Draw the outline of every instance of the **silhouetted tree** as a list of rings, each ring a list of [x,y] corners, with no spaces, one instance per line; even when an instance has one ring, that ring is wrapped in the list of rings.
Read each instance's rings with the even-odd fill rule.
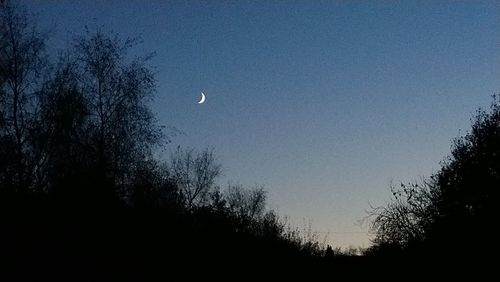
[[[40,186],[53,197],[62,198],[67,202],[71,198],[80,197],[87,176],[84,172],[91,166],[86,146],[89,142],[89,133],[90,125],[87,119],[89,112],[87,103],[78,83],[78,76],[75,64],[66,58],[57,65],[54,74],[45,84],[41,92],[39,103],[40,110],[36,128],[37,139],[34,143],[36,150],[41,152],[42,160],[37,167],[37,179]]]
[[[215,186],[215,180],[221,173],[221,165],[217,163],[213,152],[207,149],[201,152],[197,152],[193,149],[182,150],[179,146],[172,156],[169,168],[170,173],[180,190],[180,195],[186,207],[189,210],[197,206],[201,206],[207,204],[209,197]]]
[[[265,209],[266,201],[266,194],[263,187],[257,187],[253,189],[246,189],[239,185],[233,185],[229,184],[224,194],[224,198],[227,205],[228,213],[234,218],[235,228],[237,232],[252,232],[261,237],[263,233],[263,222],[266,211]]]
[[[8,85],[13,89],[7,94],[19,100],[17,108],[13,106],[11,112],[6,112],[3,116],[13,117],[5,129],[13,133],[9,137],[17,153],[14,158],[19,167],[22,159],[27,158],[28,152],[22,149],[22,144],[31,144],[38,158],[32,167],[35,178],[39,186],[56,198],[63,198],[68,202],[79,201],[83,203],[105,205],[131,197],[136,172],[143,168],[142,164],[152,160],[152,148],[162,140],[162,132],[155,122],[153,115],[147,105],[154,91],[155,83],[153,73],[145,64],[147,58],[134,58],[129,61],[126,52],[134,44],[133,40],[121,41],[117,36],[111,37],[98,31],[77,39],[74,48],[63,55],[41,90],[36,101],[36,115],[33,110],[29,120],[31,128],[23,130],[18,124],[27,124],[27,114],[12,114],[28,106],[28,95],[15,90],[11,85],[27,90],[29,85],[23,86],[21,82],[14,82],[18,77],[8,78],[13,81]],[[25,142],[19,132],[32,132],[32,143]],[[28,49],[20,51],[23,56],[38,54],[39,50],[33,51]],[[34,68],[31,61],[39,62],[31,58],[26,60],[24,68]],[[14,70],[8,70],[9,74],[17,72]],[[39,47],[31,42],[26,48],[32,45]],[[22,79],[28,75],[19,75]]]
[[[34,24],[30,22],[25,11],[19,9],[7,3],[0,7],[0,144],[0,187],[3,192],[22,194],[29,194],[34,191],[33,182],[33,172],[40,158],[33,150],[31,143],[35,139],[32,135],[33,123],[37,110],[36,105],[37,95],[40,85],[40,79],[41,73],[45,66],[45,44],[44,37],[36,29]]]
[[[146,104],[152,97],[155,87],[155,81],[153,73],[145,64],[148,58],[137,57],[127,62],[126,51],[135,44],[135,40],[127,40],[123,41],[117,36],[111,37],[99,31],[94,33],[89,33],[76,41],[75,52],[79,86],[82,90],[88,112],[87,118],[90,125],[89,131],[90,141],[87,145],[94,162],[94,172],[95,180],[103,190],[99,193],[112,193],[125,198],[131,185],[131,175],[136,163],[151,157],[152,148],[160,142],[162,135],[160,128],[156,126],[153,114]]]
[[[479,240],[495,240],[495,234],[492,229],[498,221],[498,216],[500,212],[500,172],[500,104],[495,95],[489,111],[479,110],[473,120],[472,129],[465,136],[454,139],[451,155],[442,164],[442,168],[435,174],[421,184],[407,185],[402,185],[400,190],[393,190],[393,199],[387,206],[374,209],[371,214],[375,216],[372,227],[376,234],[374,247],[382,252],[392,249],[421,252],[425,250],[444,254],[457,253],[467,254],[485,252],[481,247],[476,247]]]
[[[260,220],[264,214],[265,210],[266,198],[266,193],[263,187],[258,187],[254,189],[245,189],[238,185],[229,185],[225,194],[225,199],[229,209],[231,213],[237,216],[242,219],[249,220]]]
[[[409,244],[419,242],[425,239],[425,234],[436,215],[435,203],[437,194],[434,183],[426,180],[420,183],[401,184],[400,190],[392,186],[391,188],[393,199],[385,206],[377,207],[371,210],[370,216],[374,216],[371,228],[376,231],[376,235],[373,240],[375,244],[393,245],[396,248],[404,248]]]
[[[433,177],[439,190],[437,205],[439,216],[435,221],[429,234],[432,240],[453,242],[459,244],[464,244],[466,248],[472,246],[479,240],[494,240],[495,234],[491,231],[493,226],[497,223],[500,210],[500,103],[495,95],[489,112],[479,109],[473,121],[472,130],[464,136],[455,139],[451,156],[444,162],[440,172]]]

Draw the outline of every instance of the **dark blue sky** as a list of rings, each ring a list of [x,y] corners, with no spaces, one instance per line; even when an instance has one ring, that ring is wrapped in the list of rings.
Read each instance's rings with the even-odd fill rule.
[[[119,33],[122,37],[141,35],[144,43],[136,50],[140,53],[156,51],[158,55],[151,61],[158,72],[158,94],[153,107],[163,125],[176,127],[186,134],[174,138],[167,151],[179,144],[198,148],[213,147],[225,169],[221,184],[230,180],[246,185],[263,184],[267,187],[271,206],[300,226],[311,219],[314,230],[330,233],[327,240],[337,245],[368,245],[367,227],[358,225],[369,206],[382,204],[389,199],[389,184],[416,180],[435,171],[450,149],[451,139],[469,128],[471,116],[478,107],[488,107],[492,93],[500,93],[500,1],[431,1],[80,1],[22,1],[37,15],[43,29],[55,27],[50,40],[52,48],[65,49],[72,37],[83,33],[85,25]],[[208,96],[205,104],[197,105],[201,90]]]

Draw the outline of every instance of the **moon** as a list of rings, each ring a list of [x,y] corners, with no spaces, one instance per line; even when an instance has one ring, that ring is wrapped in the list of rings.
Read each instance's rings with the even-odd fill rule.
[[[200,104],[204,103],[206,98],[204,93],[202,91],[201,94],[201,100],[197,103]]]

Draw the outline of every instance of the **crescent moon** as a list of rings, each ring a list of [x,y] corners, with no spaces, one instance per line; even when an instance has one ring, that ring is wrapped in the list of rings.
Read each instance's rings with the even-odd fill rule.
[[[200,104],[204,103],[206,98],[204,93],[202,91],[201,94],[201,100],[197,103]]]

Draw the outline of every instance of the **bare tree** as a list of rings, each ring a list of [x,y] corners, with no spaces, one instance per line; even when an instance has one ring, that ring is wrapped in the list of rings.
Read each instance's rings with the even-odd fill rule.
[[[236,215],[241,219],[256,220],[260,220],[263,215],[265,211],[266,197],[266,193],[263,187],[258,187],[254,189],[245,189],[239,185],[229,185],[225,197],[230,212]]]
[[[184,150],[179,147],[172,155],[169,169],[170,173],[180,189],[181,196],[186,207],[190,210],[195,207],[207,204],[210,193],[215,186],[215,180],[221,173],[221,165],[217,163],[214,155],[212,151],[207,149],[201,152],[197,152],[193,149]]]
[[[1,156],[0,179],[4,186],[9,186],[15,192],[28,192],[31,188],[32,170],[36,161],[30,146],[31,136],[31,131],[36,110],[36,101],[37,91],[40,84],[40,75],[45,65],[45,46],[44,37],[36,30],[35,25],[29,21],[26,12],[8,4],[4,4],[0,9],[0,139],[2,146],[1,154],[7,156]]]
[[[125,197],[127,187],[131,186],[132,176],[131,171],[135,169],[135,164],[151,158],[152,148],[161,142],[163,135],[160,127],[156,126],[154,116],[146,103],[151,100],[155,89],[155,80],[153,72],[145,65],[150,56],[128,59],[127,52],[137,41],[132,39],[122,40],[117,36],[109,36],[99,31],[94,33],[87,32],[86,36],[77,39],[75,46],[75,57],[78,76],[78,85],[82,92],[86,104],[90,141],[87,145],[90,155],[94,157],[96,179],[101,185],[114,187],[115,192],[121,191]]]

